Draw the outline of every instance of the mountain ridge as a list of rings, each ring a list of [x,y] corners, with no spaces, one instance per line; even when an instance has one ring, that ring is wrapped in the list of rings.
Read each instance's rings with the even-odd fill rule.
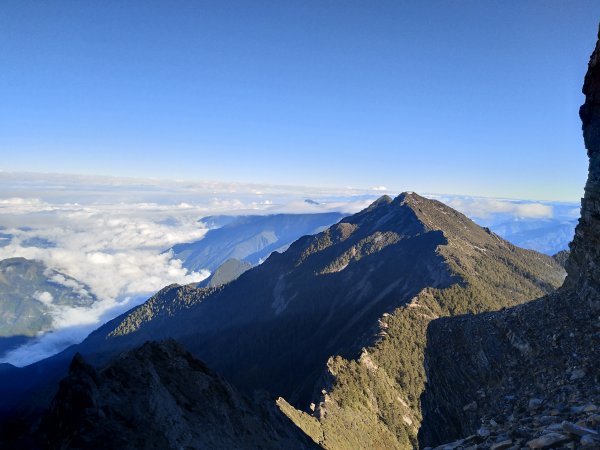
[[[352,448],[357,441],[335,442],[348,424],[326,422],[337,417],[327,398],[336,397],[335,388],[342,380],[352,383],[361,378],[354,369],[367,367],[369,359],[380,367],[388,366],[377,387],[383,397],[393,389],[406,405],[400,407],[404,413],[385,426],[379,418],[372,422],[389,445],[396,447],[415,441],[420,417],[418,399],[422,388],[423,374],[408,370],[402,363],[377,361],[378,351],[368,350],[380,346],[400,346],[419,363],[422,354],[421,341],[428,321],[442,315],[488,310],[519,303],[559,287],[564,272],[550,257],[516,247],[438,201],[430,200],[413,193],[406,193],[394,198],[384,196],[362,211],[341,221],[315,236],[305,236],[293,243],[284,254],[273,253],[263,264],[248,271],[229,284],[214,291],[198,290],[190,286],[166,288],[149,301],[92,334],[86,344],[92,361],[103,362],[106,356],[92,354],[103,348],[125,349],[151,339],[173,337],[247,393],[255,389],[266,389],[307,411],[310,403],[315,403],[315,415],[325,429],[325,442],[334,442],[329,448]],[[413,323],[414,330],[400,335],[407,340],[415,340],[415,348],[403,347],[394,340],[390,343],[382,333],[390,334],[404,323]],[[320,379],[334,391],[321,395]],[[346,436],[355,436],[366,430],[354,427],[357,431],[345,432]],[[382,318],[389,327],[381,329]],[[501,298],[491,296],[497,289]],[[408,375],[393,375],[394,370]],[[479,272],[484,281],[476,279]]]
[[[363,211],[344,219],[315,236],[305,236],[292,243],[284,253],[273,252],[266,261],[223,287],[198,289],[193,286],[168,286],[143,304],[100,327],[81,344],[47,361],[13,373],[12,380],[44,373],[47,379],[62,375],[76,350],[94,365],[104,366],[118,353],[143,344],[147,340],[174,338],[246,394],[263,389],[288,401],[287,415],[308,434],[307,423],[320,431],[326,448],[354,448],[366,438],[386,443],[387,448],[401,448],[415,441],[420,420],[419,397],[424,376],[419,368],[412,370],[406,363],[420,363],[423,354],[421,337],[429,320],[439,316],[501,308],[524,301],[558,287],[563,279],[563,269],[550,257],[515,247],[442,203],[407,192],[393,199],[384,196]],[[338,392],[357,400],[340,403]],[[315,404],[313,417],[306,420],[311,402]],[[376,408],[362,408],[364,401],[375,402]],[[363,394],[343,391],[352,385]],[[14,388],[5,396],[20,395]],[[491,297],[490,291],[499,291],[499,297]]]
[[[469,219],[439,202],[408,194],[393,200],[399,204],[408,204],[427,229],[443,228],[447,243],[438,247],[437,251],[445,260],[449,271],[460,281],[440,289],[429,287],[420,291],[407,303],[381,318],[377,329],[378,341],[364,347],[360,356],[354,359],[334,355],[329,359],[320,394],[315,397],[314,408],[310,414],[292,407],[282,398],[278,402],[283,411],[317,442],[325,448],[336,449],[368,448],[376,443],[379,448],[405,448],[417,445],[417,434],[421,420],[420,397],[425,387],[425,375],[423,367],[427,327],[430,321],[440,317],[491,310],[521,303],[536,297],[536,293],[550,292],[562,283],[563,275],[558,276],[550,282],[539,282],[544,276],[544,267],[555,267],[556,262],[534,251],[519,249],[485,228],[481,228]]]

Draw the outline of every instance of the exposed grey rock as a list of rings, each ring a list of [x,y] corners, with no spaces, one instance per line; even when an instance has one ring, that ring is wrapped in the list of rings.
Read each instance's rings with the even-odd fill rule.
[[[490,436],[490,432],[487,428],[483,427],[481,427],[477,432],[478,435],[485,438]]]
[[[558,444],[563,443],[569,440],[567,436],[557,433],[549,433],[544,435],[543,435],[538,438],[528,441],[527,444],[530,448],[535,449],[546,449]]]
[[[463,407],[463,411],[476,411],[477,409],[477,403],[478,402],[474,401],[467,404]]]
[[[595,436],[599,436],[598,432],[594,430],[587,428],[565,421],[560,425],[565,432],[579,436],[591,435]]]
[[[585,371],[582,369],[576,369],[571,372],[570,380],[573,381],[583,378],[585,375]]]
[[[565,267],[570,253],[569,250],[562,250],[557,253],[553,255],[553,257],[561,266]]]
[[[543,401],[542,399],[536,398],[532,398],[534,399],[530,399],[528,405],[529,409],[536,409],[542,405]]]
[[[513,441],[509,439],[505,440],[492,444],[490,448],[492,450],[504,450],[509,448],[513,445]]]
[[[600,444],[596,436],[592,435],[585,435],[581,437],[580,442],[581,446],[585,448],[599,448]]]

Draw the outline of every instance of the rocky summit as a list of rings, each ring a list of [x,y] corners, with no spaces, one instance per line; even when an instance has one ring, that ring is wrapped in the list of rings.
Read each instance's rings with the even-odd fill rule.
[[[318,448],[275,408],[264,401],[251,401],[173,341],[159,342],[150,342],[133,351],[121,355],[101,370],[97,370],[85,362],[81,355],[76,355],[71,364],[68,377],[61,381],[58,392],[42,422],[40,444],[49,448],[106,449],[181,449],[185,448],[204,449],[307,449]]]
[[[555,293],[526,304],[493,313],[442,319],[432,322],[428,331],[425,364],[428,380],[422,399],[423,424],[419,435],[421,446],[437,446],[443,449],[468,448],[477,449],[562,448],[600,448],[600,264],[600,37],[591,57],[583,89],[586,100],[580,111],[586,148],[590,159],[589,174],[581,209],[581,216],[566,264],[568,275],[563,286]]]

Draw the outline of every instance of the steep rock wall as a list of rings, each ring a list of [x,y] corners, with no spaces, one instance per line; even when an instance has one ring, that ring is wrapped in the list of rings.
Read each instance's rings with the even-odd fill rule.
[[[527,446],[534,448],[552,448],[559,445],[600,447],[600,417],[596,413],[600,400],[600,316],[600,133],[600,37],[591,57],[583,89],[587,99],[580,110],[585,144],[590,159],[588,178],[582,203],[581,216],[566,266],[568,275],[564,285],[556,293],[525,304],[498,312],[435,320],[428,327],[425,365],[428,381],[422,397],[423,423],[418,435],[421,446],[436,445],[446,442],[455,441],[450,447],[503,448]]]

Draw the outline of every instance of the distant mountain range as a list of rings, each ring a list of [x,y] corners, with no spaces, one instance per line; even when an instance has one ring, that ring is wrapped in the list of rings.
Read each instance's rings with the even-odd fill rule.
[[[508,221],[493,224],[489,226],[493,231],[512,243],[520,247],[532,249],[550,255],[566,250],[573,237],[577,220],[551,219],[537,219],[519,220],[513,219]]]
[[[189,243],[178,244],[172,247],[174,257],[183,261],[183,266],[190,270],[200,270],[205,269],[212,272],[229,259],[235,259],[255,265],[263,261],[274,251],[284,251],[290,244],[301,236],[315,234],[341,219],[343,214],[335,213],[294,214],[259,215],[239,216],[209,216],[202,219],[201,223],[210,229],[201,240]]]
[[[23,258],[11,258],[0,261],[0,355],[13,348],[42,333],[53,329],[54,313],[61,307],[80,307],[92,305],[96,300],[88,287],[71,277],[58,271],[46,267],[42,262]]]

